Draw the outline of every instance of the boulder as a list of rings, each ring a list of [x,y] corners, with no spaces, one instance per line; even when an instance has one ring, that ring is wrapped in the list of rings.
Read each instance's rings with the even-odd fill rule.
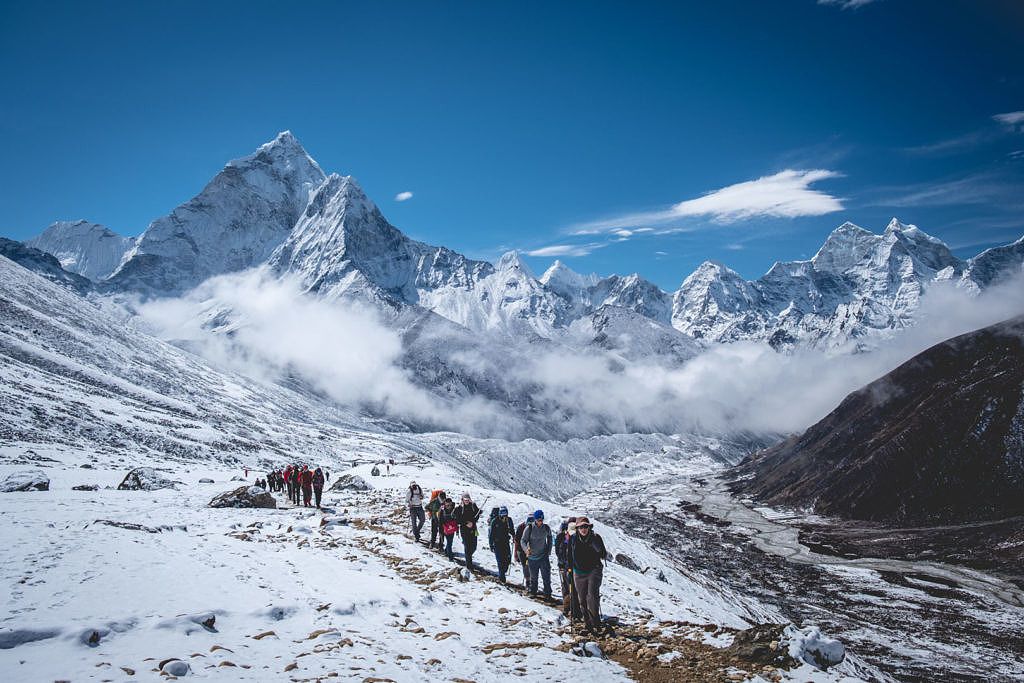
[[[40,470],[23,470],[9,475],[0,482],[0,492],[14,492],[38,490],[43,491],[49,490],[49,478]]]
[[[170,488],[174,488],[182,482],[167,479],[153,468],[144,467],[140,467],[132,470],[128,473],[118,487],[118,490],[137,490],[152,491]]]
[[[215,483],[213,479],[209,478],[200,478],[197,483],[206,484],[210,484]]]
[[[732,655],[746,662],[764,665],[782,666],[787,668],[796,663],[790,656],[785,648],[780,647],[780,642],[787,627],[783,624],[769,624],[760,624],[748,629],[737,632],[732,643],[726,650]]]
[[[211,500],[208,506],[215,508],[277,508],[276,501],[273,495],[256,486],[243,486],[233,490],[219,494]]]
[[[180,677],[190,674],[190,667],[188,663],[178,659],[171,659],[169,660],[164,660],[160,665],[160,671],[170,676]]]
[[[623,553],[617,553],[614,558],[616,563],[630,570],[639,572],[640,568],[634,560],[629,556]]]
[[[796,660],[805,662],[823,670],[841,663],[845,658],[845,648],[839,641],[822,635],[819,628],[814,626],[808,626],[802,629],[798,629],[793,625],[789,625],[784,630],[779,649],[786,651],[790,657]]]
[[[374,488],[361,477],[357,475],[347,474],[336,479],[329,489],[331,491],[344,491],[348,490],[361,491],[368,491]]]
[[[95,484],[84,484],[80,485],[72,486],[72,490],[79,491],[97,491],[99,488],[99,486]]]

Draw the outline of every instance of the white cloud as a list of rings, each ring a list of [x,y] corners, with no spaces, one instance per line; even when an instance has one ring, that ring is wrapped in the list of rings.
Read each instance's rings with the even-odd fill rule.
[[[530,256],[540,257],[561,256],[574,256],[579,257],[588,255],[594,251],[606,245],[602,243],[588,243],[590,244],[573,245],[565,244],[553,245],[525,252]]]
[[[839,6],[842,10],[851,9],[856,9],[874,2],[877,0],[818,0],[818,5],[830,5]]]
[[[731,243],[726,245],[725,244],[725,249],[735,251],[743,250],[746,247],[741,243]]]
[[[408,200],[413,197],[413,193],[410,191],[404,191],[395,195],[394,199],[399,202],[403,202]]]
[[[1019,125],[1024,124],[1024,111],[1015,111],[994,115],[993,119],[1002,124],[1010,127],[1015,128]]]
[[[793,218],[803,216],[818,216],[842,210],[843,206],[840,199],[810,187],[815,182],[842,176],[837,172],[823,169],[801,170],[788,169],[772,175],[731,185],[711,192],[699,197],[678,203],[666,210],[628,214],[578,225],[573,234],[579,235],[626,229],[650,231],[650,228],[634,228],[639,224],[657,224],[688,217],[709,217],[717,223],[729,223],[752,218]]]

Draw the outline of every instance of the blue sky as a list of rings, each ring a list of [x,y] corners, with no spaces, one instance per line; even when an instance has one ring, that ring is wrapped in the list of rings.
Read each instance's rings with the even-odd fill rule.
[[[131,235],[193,195],[227,162],[290,128],[325,170],[354,175],[393,223],[414,237],[491,260],[507,247],[535,253],[528,261],[541,272],[557,253],[577,271],[640,273],[672,289],[705,258],[722,260],[748,277],[757,277],[775,261],[811,256],[832,228],[846,220],[880,231],[893,214],[944,239],[965,256],[1024,235],[1024,113],[1024,66],[1024,3],[988,1],[838,0],[732,1],[713,2],[422,3],[108,2],[0,3],[0,129],[4,138],[0,180],[0,234],[26,239],[57,219],[86,218]]]

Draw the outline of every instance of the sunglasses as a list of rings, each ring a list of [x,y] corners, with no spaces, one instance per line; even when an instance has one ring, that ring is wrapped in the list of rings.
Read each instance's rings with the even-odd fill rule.
[[[577,530],[578,529],[589,529],[593,527],[593,525],[589,524],[583,524],[581,525],[576,525]]]

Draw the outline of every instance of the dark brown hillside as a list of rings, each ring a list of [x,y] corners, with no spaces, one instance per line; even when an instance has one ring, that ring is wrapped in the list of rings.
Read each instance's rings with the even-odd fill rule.
[[[833,412],[802,434],[748,458],[734,470],[733,490],[773,505],[811,508],[824,515],[897,524],[951,524],[1024,515],[1024,320],[1024,315],[947,341],[926,350],[883,377],[848,396]]]

